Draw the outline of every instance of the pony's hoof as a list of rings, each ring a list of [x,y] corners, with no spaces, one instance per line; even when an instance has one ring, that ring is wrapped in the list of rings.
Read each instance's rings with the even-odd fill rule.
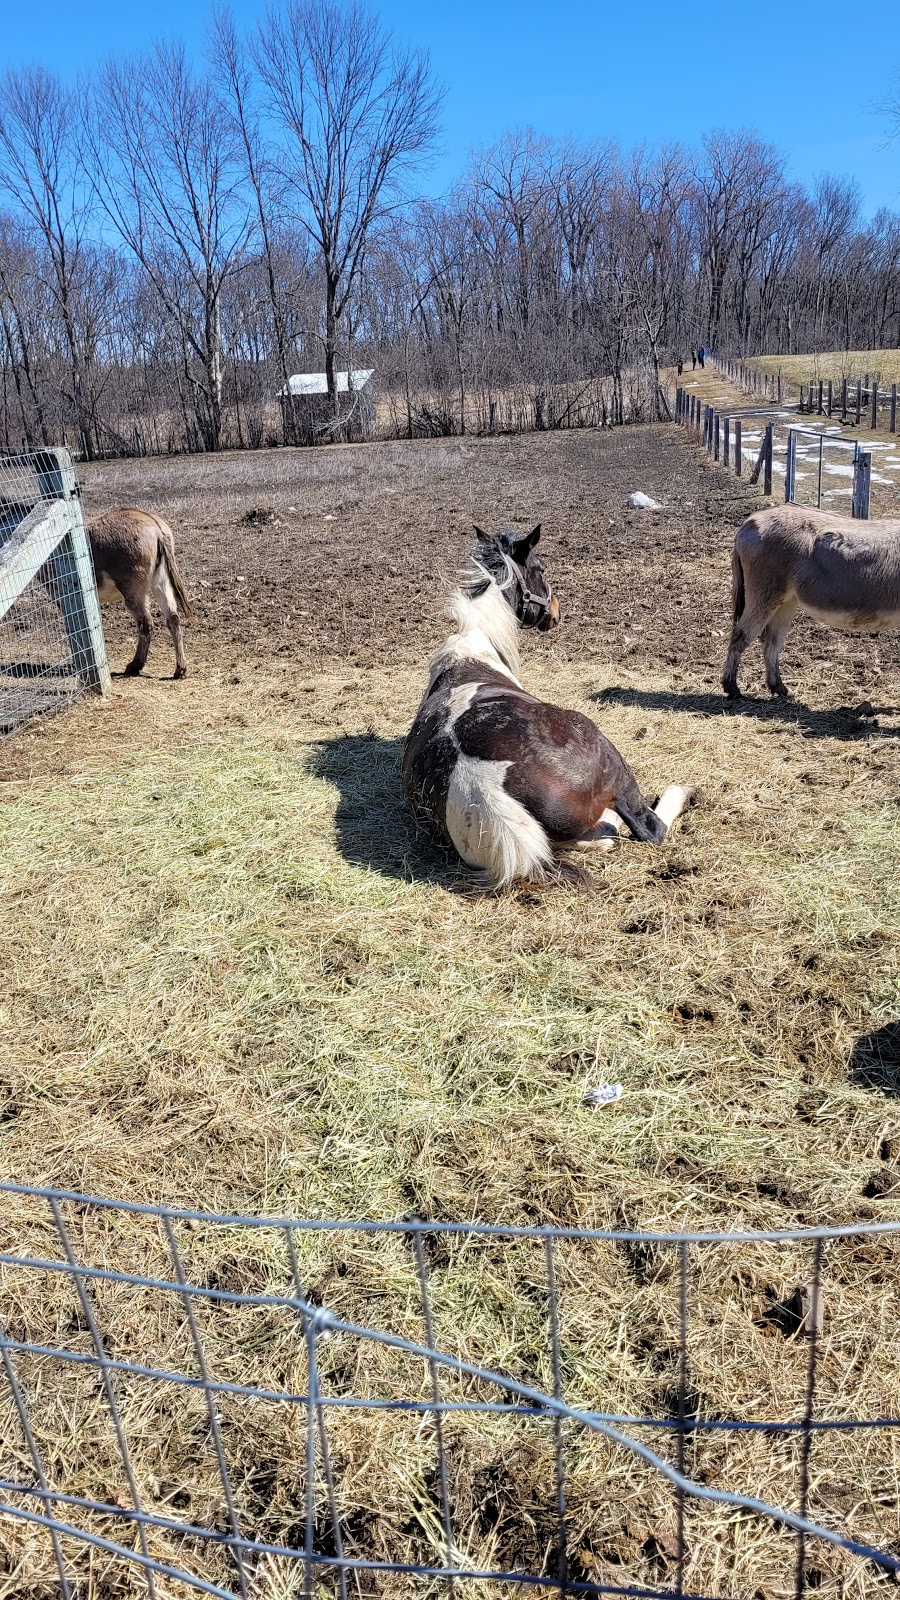
[[[130,661],[123,670],[123,676],[137,676],[141,674],[142,670],[142,666]]]
[[[769,686],[769,692],[771,697],[782,701],[786,701],[790,698],[789,691],[783,683],[775,686]]]
[[[176,668],[173,674],[173,680],[180,680],[186,678],[188,674],[188,670],[186,666],[176,667]]]

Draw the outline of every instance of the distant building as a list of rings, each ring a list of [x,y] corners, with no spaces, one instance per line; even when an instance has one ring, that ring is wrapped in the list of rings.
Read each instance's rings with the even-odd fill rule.
[[[325,373],[294,374],[278,393],[282,408],[286,440],[299,443],[313,443],[331,436],[340,439],[361,440],[371,435],[375,414],[373,369],[336,372],[336,388],[340,401],[338,411],[338,426],[332,430],[333,419],[328,396]]]

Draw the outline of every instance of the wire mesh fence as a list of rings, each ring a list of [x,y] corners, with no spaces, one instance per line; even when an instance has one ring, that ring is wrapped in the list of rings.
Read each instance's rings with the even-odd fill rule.
[[[206,1594],[231,1597],[370,1594],[744,1595],[749,1572],[798,1598],[833,1577],[847,1596],[900,1571],[896,1459],[900,1418],[867,1405],[870,1329],[856,1329],[847,1350],[829,1304],[849,1264],[860,1262],[870,1284],[883,1269],[895,1312],[881,1331],[894,1377],[900,1221],[786,1232],[674,1234],[407,1221],[372,1223],[269,1219],[129,1204],[44,1188],[3,1185],[3,1286],[0,1505],[7,1569],[18,1573],[16,1595],[89,1595],[102,1562],[103,1596]],[[666,1337],[667,1384],[652,1414],[618,1410],[614,1371],[635,1358],[631,1333],[604,1327],[602,1295],[587,1318],[570,1314],[590,1251],[641,1261]],[[792,1414],[767,1414],[732,1312],[711,1320],[710,1280],[739,1284],[749,1262],[788,1252],[802,1285],[780,1311],[794,1348]],[[736,1346],[731,1412],[703,1409],[704,1372],[729,1340]],[[501,1286],[511,1257],[530,1291],[534,1323],[511,1319]],[[842,1484],[827,1446],[864,1439],[865,1479],[849,1455]],[[590,1382],[582,1355],[610,1338],[605,1382]],[[496,1267],[496,1306],[485,1311],[484,1253]],[[776,1458],[792,1502],[769,1498]],[[746,1459],[732,1453],[734,1440],[751,1442]]]
[[[74,472],[67,451],[46,450],[16,457],[0,457],[0,738],[30,719],[64,709],[84,688],[104,686],[106,664],[93,571],[75,486]]]

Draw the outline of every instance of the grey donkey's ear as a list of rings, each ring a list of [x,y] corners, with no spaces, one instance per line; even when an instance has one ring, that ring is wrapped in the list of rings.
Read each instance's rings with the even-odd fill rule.
[[[511,552],[519,563],[524,563],[531,551],[539,541],[541,534],[541,527],[539,523],[530,533],[515,541]]]
[[[477,537],[480,542],[491,542],[492,536],[483,531],[479,526],[473,525]]]

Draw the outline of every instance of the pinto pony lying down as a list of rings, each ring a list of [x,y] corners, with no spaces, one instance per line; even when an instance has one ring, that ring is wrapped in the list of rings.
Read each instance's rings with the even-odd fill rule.
[[[639,841],[660,844],[691,797],[688,789],[671,785],[655,806],[644,797],[627,763],[588,717],[541,700],[527,692],[519,681],[518,628],[548,631],[559,623],[559,606],[535,550],[541,527],[524,537],[508,532],[491,537],[476,528],[479,542],[463,585],[452,594],[447,611],[455,629],[432,658],[428,687],[405,745],[402,767],[404,791],[413,811],[452,844],[483,887],[498,890],[516,880],[536,881],[564,877],[586,884],[587,876],[560,856],[573,849],[610,849],[622,825]]]

